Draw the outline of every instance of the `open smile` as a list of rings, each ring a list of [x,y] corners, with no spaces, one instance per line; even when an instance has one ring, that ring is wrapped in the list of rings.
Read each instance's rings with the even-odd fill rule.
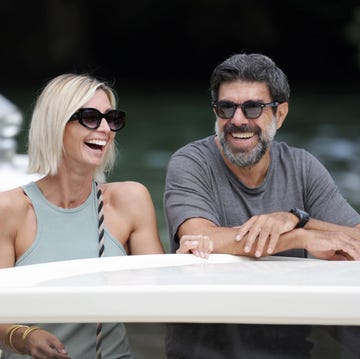
[[[238,139],[249,139],[256,135],[256,133],[254,132],[234,132],[230,133],[233,138]]]
[[[85,141],[85,144],[89,147],[94,150],[101,150],[106,146],[107,142],[106,140],[95,139],[92,139]]]

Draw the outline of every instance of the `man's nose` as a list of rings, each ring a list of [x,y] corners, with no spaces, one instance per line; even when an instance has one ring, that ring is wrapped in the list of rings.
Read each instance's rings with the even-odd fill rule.
[[[249,119],[247,119],[243,112],[241,107],[239,105],[236,109],[234,114],[232,118],[231,119],[231,123],[235,125],[235,126],[239,126],[250,123],[249,122]]]

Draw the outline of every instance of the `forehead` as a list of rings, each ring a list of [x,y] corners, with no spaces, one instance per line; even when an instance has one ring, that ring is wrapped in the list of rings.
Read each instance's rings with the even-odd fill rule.
[[[271,101],[270,94],[267,84],[264,82],[251,82],[236,80],[237,81],[226,82],[222,83],[219,88],[218,96],[218,100],[230,100],[236,102],[243,102],[249,100],[258,100]]]
[[[110,101],[107,93],[102,89],[97,89],[95,93],[92,98],[88,101],[86,103],[83,107],[102,108],[106,108],[106,109],[111,107]]]

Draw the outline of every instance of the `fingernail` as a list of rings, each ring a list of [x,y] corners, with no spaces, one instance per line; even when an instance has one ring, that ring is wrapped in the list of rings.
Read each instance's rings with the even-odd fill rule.
[[[261,252],[260,251],[256,251],[255,255],[256,257],[260,257],[261,256]]]
[[[250,251],[250,250],[249,246],[245,246],[244,250],[246,254],[247,253]]]

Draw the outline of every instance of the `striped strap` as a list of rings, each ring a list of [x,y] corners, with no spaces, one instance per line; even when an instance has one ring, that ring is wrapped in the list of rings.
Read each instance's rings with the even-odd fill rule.
[[[99,257],[102,257],[104,252],[104,222],[103,205],[103,201],[102,192],[100,188],[96,182],[97,191],[98,207],[98,223],[99,243]]]
[[[98,207],[98,223],[99,245],[99,257],[102,257],[104,253],[104,224],[103,203],[103,199],[102,192],[98,184],[95,181],[97,193]],[[102,329],[102,323],[97,323],[96,330],[96,359],[102,359],[102,336],[103,338]]]

